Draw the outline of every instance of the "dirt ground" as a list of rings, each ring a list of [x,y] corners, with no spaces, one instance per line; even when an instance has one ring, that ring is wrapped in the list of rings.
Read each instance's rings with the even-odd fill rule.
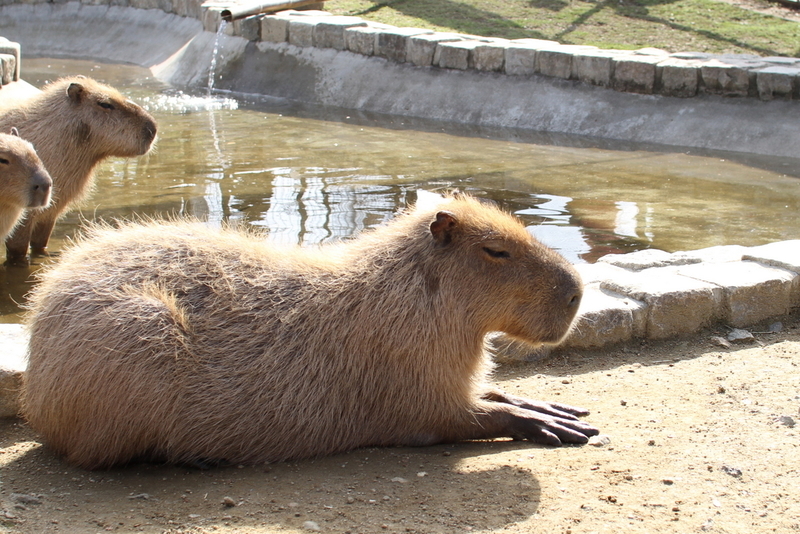
[[[511,393],[591,407],[589,420],[611,439],[607,445],[550,448],[514,441],[478,442],[422,448],[366,449],[316,460],[252,467],[235,466],[205,470],[153,465],[136,465],[110,471],[89,472],[73,468],[54,456],[22,421],[6,420],[0,423],[0,533],[51,533],[137,532],[179,534],[295,532],[386,533],[682,533],[705,532],[754,534],[800,532],[800,428],[793,425],[800,419],[800,315],[784,318],[781,332],[756,335],[756,342],[724,348],[712,344],[712,337],[727,333],[724,327],[686,339],[654,343],[637,342],[603,351],[558,353],[546,362],[506,365],[496,372],[496,381]]]

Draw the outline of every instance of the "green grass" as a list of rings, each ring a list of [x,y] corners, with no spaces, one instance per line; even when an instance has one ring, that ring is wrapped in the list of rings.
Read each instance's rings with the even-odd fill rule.
[[[360,16],[365,19],[395,25],[513,39],[524,38],[550,39],[566,44],[582,44],[611,49],[635,49],[645,47],[657,47],[673,52],[686,51],[791,56],[800,57],[800,23],[758,13],[716,0],[604,0],[596,2],[577,0],[328,0],[325,9],[335,14]],[[765,6],[775,5],[763,0]]]

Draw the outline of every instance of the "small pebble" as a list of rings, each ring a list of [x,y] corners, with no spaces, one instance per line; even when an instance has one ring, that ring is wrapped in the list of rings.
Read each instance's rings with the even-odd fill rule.
[[[735,343],[747,343],[755,341],[755,339],[752,333],[746,330],[740,329],[733,329],[727,336],[728,341]]]
[[[610,436],[603,434],[593,436],[588,439],[588,444],[597,447],[602,447],[608,445],[611,441]]]
[[[305,521],[303,524],[303,528],[306,530],[313,531],[321,531],[319,524],[313,521]]]
[[[407,479],[400,477],[395,477],[391,479],[392,482],[403,483],[407,483],[408,481]]]
[[[790,416],[786,415],[782,415],[776,420],[780,423],[790,428],[792,428],[796,425],[796,421]]]
[[[719,336],[714,336],[710,338],[711,343],[717,346],[724,348],[731,348],[731,343],[727,340],[726,339]]]
[[[736,478],[741,478],[742,476],[742,472],[740,469],[733,467],[725,465],[721,466],[721,471],[725,472],[727,474]]]
[[[236,502],[230,497],[227,496],[222,499],[222,504],[227,507],[232,507],[236,506]]]
[[[24,505],[38,505],[42,502],[40,498],[33,495],[16,493],[12,493],[10,496],[11,500],[17,503]]]

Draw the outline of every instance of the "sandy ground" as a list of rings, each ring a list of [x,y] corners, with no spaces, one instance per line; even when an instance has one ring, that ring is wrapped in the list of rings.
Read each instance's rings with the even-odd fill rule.
[[[512,393],[591,407],[590,421],[611,438],[605,446],[547,448],[523,442],[502,441],[458,444],[425,448],[364,449],[347,454],[296,463],[203,470],[153,465],[137,465],[111,471],[89,472],[73,468],[54,456],[21,421],[7,420],[0,423],[0,533],[43,533],[139,532],[180,534],[273,532],[428,533],[486,532],[499,533],[673,533],[706,532],[733,533],[800,532],[800,427],[793,426],[800,418],[800,316],[785,318],[780,333],[756,334],[756,342],[724,349],[711,343],[712,336],[726,334],[724,327],[682,340],[644,344],[638,342],[599,352],[564,352],[545,362],[502,366],[496,373],[497,383]]]

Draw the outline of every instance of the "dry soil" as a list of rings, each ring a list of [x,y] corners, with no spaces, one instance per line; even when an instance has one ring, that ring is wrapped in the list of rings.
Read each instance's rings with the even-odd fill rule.
[[[33,534],[46,533],[138,532],[179,534],[297,532],[404,533],[685,533],[704,532],[753,534],[800,532],[800,427],[793,426],[800,418],[800,315],[784,318],[781,332],[756,334],[756,341],[726,348],[713,344],[713,336],[726,334],[724,327],[685,339],[646,344],[639,342],[597,352],[561,352],[545,362],[501,366],[495,380],[508,391],[535,398],[550,399],[592,408],[588,419],[610,437],[608,445],[550,448],[514,441],[478,442],[422,448],[366,449],[316,460],[251,467],[234,466],[204,470],[154,465],[136,465],[110,471],[89,472],[74,468],[54,456],[25,424],[15,419],[0,422],[0,532]]]

